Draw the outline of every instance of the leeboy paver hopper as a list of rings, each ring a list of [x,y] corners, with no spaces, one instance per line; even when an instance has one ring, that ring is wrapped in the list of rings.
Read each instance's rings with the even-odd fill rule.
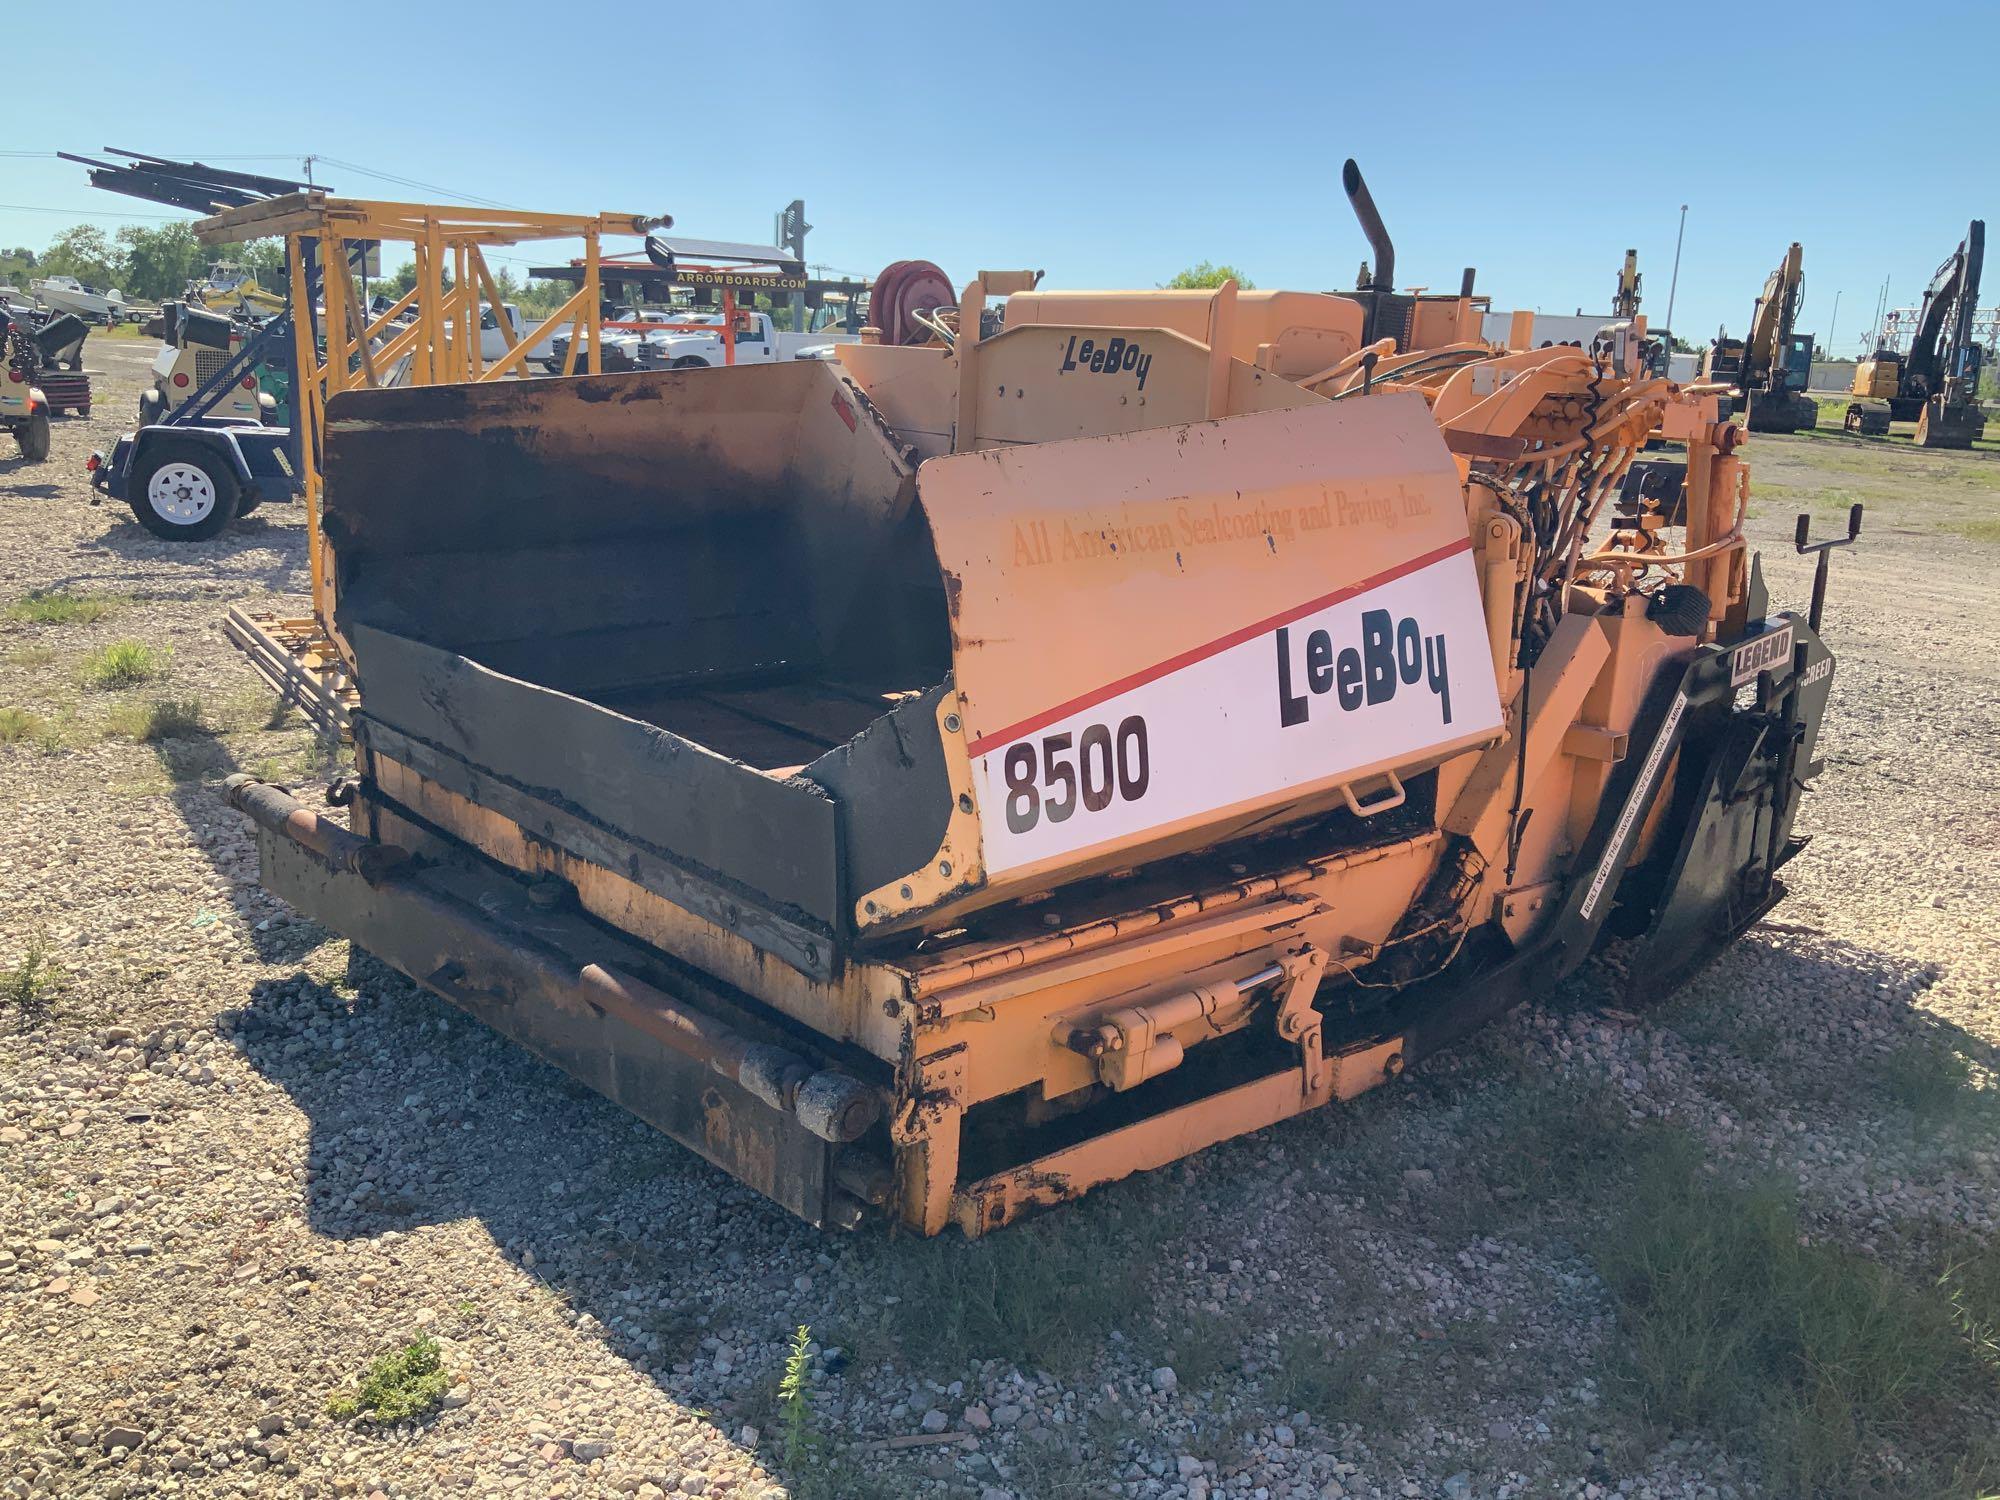
[[[1667,988],[1773,906],[1832,671],[1814,619],[1769,612],[1739,529],[1748,486],[1738,429],[1635,365],[1627,340],[1499,355],[1478,342],[1472,300],[1393,294],[1036,294],[1027,275],[986,275],[969,285],[948,347],[848,346],[839,362],[346,393],[328,404],[325,528],[361,689],[349,830],[246,778],[231,793],[259,825],[265,882],[297,907],[566,1069],[815,1224],[885,1214],[921,1232],[983,1232],[1037,1207],[1364,1090],[1581,962],[1611,930],[1641,940],[1635,988]],[[1649,435],[1685,444],[1685,474],[1657,455],[1631,467]],[[988,298],[1002,296],[1002,331],[979,337]]]

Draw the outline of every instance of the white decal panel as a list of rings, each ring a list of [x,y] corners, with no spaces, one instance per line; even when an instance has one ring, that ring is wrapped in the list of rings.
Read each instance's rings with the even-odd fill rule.
[[[1426,751],[1490,736],[1502,720],[1478,582],[1468,543],[1458,543],[1375,582],[1274,618],[972,745],[987,870],[996,874],[1209,814],[1334,787],[1358,771],[1411,760]]]
[[[1788,665],[1792,656],[1793,636],[1792,624],[1788,620],[1780,626],[1745,641],[1733,648],[1731,656],[1731,687],[1740,687],[1756,678],[1761,671]]]

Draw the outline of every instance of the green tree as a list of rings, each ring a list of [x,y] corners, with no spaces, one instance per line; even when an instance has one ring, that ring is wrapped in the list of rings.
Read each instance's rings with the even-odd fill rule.
[[[287,277],[285,244],[281,239],[268,238],[248,242],[232,248],[231,257],[255,274],[261,286],[267,290],[282,291]]]
[[[1253,290],[1256,284],[1248,277],[1229,264],[1215,265],[1205,259],[1197,265],[1176,274],[1166,285],[1166,289],[1185,290],[1211,290],[1220,287],[1225,281],[1234,280],[1240,290]]]
[[[120,256],[103,230],[93,225],[78,224],[58,234],[40,258],[36,269],[44,276],[67,275],[89,284],[108,287],[118,280]]]
[[[124,262],[120,284],[128,296],[154,301],[182,295],[189,281],[198,278],[204,266],[204,253],[187,222],[175,222],[154,229],[133,225],[119,229],[117,237]]]
[[[521,289],[515,300],[525,314],[541,317],[553,312],[573,295],[576,288],[567,283],[548,280],[530,279]]]
[[[416,286],[417,272],[413,261],[405,261],[393,272],[372,283],[372,291],[398,298]],[[444,289],[449,290],[453,284],[450,269],[446,268],[443,274]]]

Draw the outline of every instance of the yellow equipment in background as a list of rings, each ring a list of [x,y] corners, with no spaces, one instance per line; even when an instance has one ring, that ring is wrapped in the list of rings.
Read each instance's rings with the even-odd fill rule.
[[[315,191],[278,196],[221,212],[196,222],[196,237],[213,247],[274,235],[286,240],[294,321],[292,422],[303,425],[298,479],[306,507],[312,600],[311,616],[288,617],[233,607],[224,630],[271,685],[328,733],[343,733],[355,697],[350,662],[332,625],[336,597],[321,524],[326,403],[345,391],[381,387],[393,369],[399,384],[424,386],[458,382],[487,382],[521,376],[530,352],[553,326],[570,325],[569,355],[563,373],[575,373],[581,349],[589,374],[600,371],[599,249],[606,236],[641,235],[671,225],[672,217],[623,214],[573,215],[350,199]],[[497,308],[504,302],[484,256],[488,249],[542,239],[581,240],[583,276],[577,291],[534,332],[511,328],[504,353],[489,361],[481,352],[481,301]],[[368,245],[382,242],[409,245],[417,281],[396,303],[370,318],[344,272]],[[315,306],[309,287],[323,286],[323,308]]]
[[[1887,436],[1892,421],[1914,421],[1917,446],[1965,449],[1985,434],[1985,415],[1978,393],[1985,352],[1973,331],[1983,267],[1984,221],[1972,220],[1966,237],[1936,272],[1927,289],[1907,352],[1881,348],[1857,366],[1844,428],[1848,433]]]
[[[1697,379],[1702,384],[1726,384],[1734,387],[1733,408],[1746,415],[1748,426],[1754,432],[1788,433],[1817,426],[1817,406],[1807,394],[1815,337],[1794,331],[1802,287],[1802,246],[1793,241],[1777,268],[1769,275],[1754,308],[1746,339],[1739,341],[1720,334],[1701,358]]]

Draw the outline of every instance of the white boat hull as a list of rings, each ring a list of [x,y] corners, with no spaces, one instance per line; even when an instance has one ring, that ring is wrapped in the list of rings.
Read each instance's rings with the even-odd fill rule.
[[[116,314],[123,317],[126,306],[122,298],[113,293],[108,295],[74,287],[67,287],[48,281],[38,281],[30,284],[31,291],[42,304],[57,311],[71,313],[90,319],[107,319]]]

